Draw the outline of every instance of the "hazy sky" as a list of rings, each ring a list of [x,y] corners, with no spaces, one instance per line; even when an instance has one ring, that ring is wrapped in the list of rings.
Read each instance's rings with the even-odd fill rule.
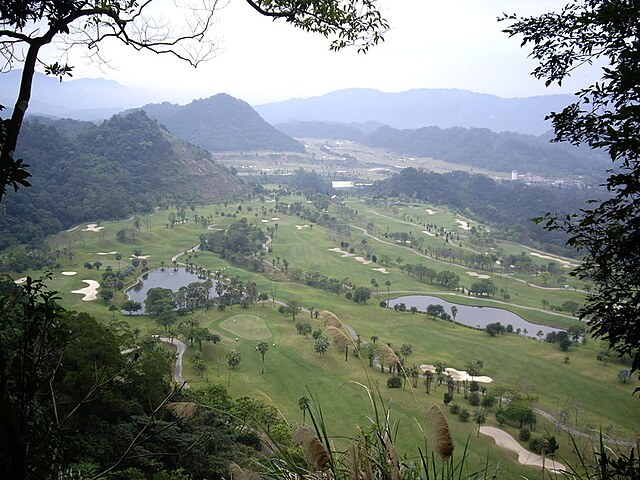
[[[528,50],[520,49],[520,41],[501,32],[504,26],[495,20],[502,13],[535,14],[558,9],[566,0],[380,0],[379,4],[391,26],[384,43],[362,55],[351,49],[336,53],[329,51],[329,41],[320,36],[302,32],[281,21],[272,21],[257,14],[242,0],[231,0],[219,12],[214,32],[221,48],[218,56],[195,69],[170,57],[135,52],[124,47],[108,45],[104,50],[112,68],[101,68],[94,64],[87,64],[78,51],[71,60],[75,67],[75,77],[101,77],[113,79],[127,86],[143,88],[149,93],[158,93],[158,98],[181,103],[223,92],[256,104],[296,97],[309,97],[348,87],[372,88],[392,92],[420,88],[457,88],[489,93],[504,97],[519,97],[561,92],[572,93],[595,77],[593,71],[578,71],[562,90],[544,87],[543,83],[530,76],[534,63],[527,58]],[[164,8],[172,0],[156,0],[157,8]]]

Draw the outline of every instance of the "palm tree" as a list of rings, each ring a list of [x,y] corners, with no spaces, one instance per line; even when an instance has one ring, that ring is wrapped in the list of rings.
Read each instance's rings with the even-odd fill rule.
[[[477,424],[478,426],[477,437],[479,437],[480,430],[480,426],[486,422],[487,416],[487,411],[485,407],[478,407],[474,413],[474,420]]]
[[[384,283],[387,288],[388,292],[389,295],[390,293],[390,288],[391,284],[392,284],[390,280],[386,280],[385,283]]]
[[[310,399],[306,396],[304,395],[298,398],[298,405],[303,415],[303,426],[305,423],[306,411],[309,409]]]
[[[451,312],[454,323],[455,322],[458,311],[458,310],[457,306],[453,305],[451,307]]]
[[[262,369],[261,374],[264,374],[264,369],[265,355],[269,349],[269,345],[266,341],[262,341],[257,344],[256,349],[256,350],[260,352],[262,359]]]

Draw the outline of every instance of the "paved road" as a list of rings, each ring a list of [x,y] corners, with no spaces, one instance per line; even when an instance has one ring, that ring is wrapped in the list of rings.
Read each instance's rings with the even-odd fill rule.
[[[186,345],[181,341],[175,338],[159,337],[160,341],[168,344],[175,345],[177,350],[176,355],[176,361],[173,372],[173,380],[179,385],[184,385],[184,389],[189,387],[182,375],[183,371],[183,367],[182,362],[183,356],[186,350]]]

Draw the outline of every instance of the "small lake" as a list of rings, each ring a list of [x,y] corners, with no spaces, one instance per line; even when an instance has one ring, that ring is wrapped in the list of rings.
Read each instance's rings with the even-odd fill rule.
[[[535,338],[537,333],[541,330],[545,334],[556,331],[562,331],[560,329],[532,323],[525,320],[514,313],[504,309],[492,307],[480,306],[471,306],[452,303],[436,297],[420,295],[405,296],[394,299],[388,300],[387,304],[389,308],[393,308],[397,304],[404,303],[408,311],[413,305],[421,312],[425,312],[429,304],[438,304],[443,305],[445,312],[451,315],[451,307],[455,305],[458,310],[455,322],[461,324],[479,329],[483,329],[487,324],[499,322],[506,327],[508,325],[512,325],[514,330],[521,329],[522,331],[527,330],[527,336]]]
[[[141,276],[138,282],[126,291],[129,298],[142,304],[142,309],[137,313],[144,314],[144,303],[148,291],[152,288],[161,287],[177,292],[181,287],[185,287],[194,282],[202,282],[206,280],[185,268],[166,268],[162,269],[156,269],[148,272]],[[212,280],[213,286],[210,291],[212,299],[217,296],[215,291],[216,281]]]

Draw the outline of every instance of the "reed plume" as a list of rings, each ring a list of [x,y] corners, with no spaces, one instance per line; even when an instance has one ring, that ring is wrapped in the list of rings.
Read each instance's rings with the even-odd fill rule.
[[[442,460],[449,458],[453,454],[454,446],[451,436],[448,422],[444,414],[438,405],[433,405],[428,412],[428,416],[431,423],[430,431],[434,438],[435,448]]]
[[[322,443],[308,427],[304,426],[298,426],[293,436],[293,443],[302,446],[306,459],[311,466],[315,469],[321,471],[327,470],[331,464],[330,456]]]

